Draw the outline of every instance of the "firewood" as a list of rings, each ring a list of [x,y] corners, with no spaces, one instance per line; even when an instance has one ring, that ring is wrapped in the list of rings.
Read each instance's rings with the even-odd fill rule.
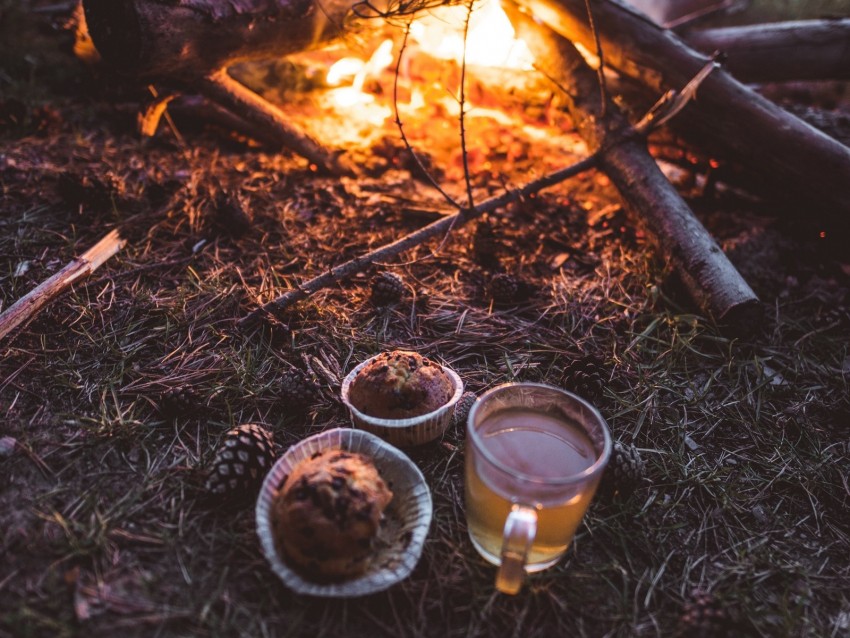
[[[709,54],[715,51],[720,51],[727,55],[726,66],[735,78],[744,82],[779,82],[791,80],[807,80],[850,79],[850,19],[797,21],[689,31],[685,36],[688,43],[695,48]]]
[[[805,206],[806,214],[820,214],[846,230],[850,225],[850,152],[848,148],[772,103],[736,80],[727,72],[720,70],[712,74],[704,83],[697,99],[684,110],[674,125],[679,133],[722,158],[734,161],[748,170],[754,183],[770,190],[777,200]],[[607,64],[615,70],[639,82],[655,93],[683,86],[709,59],[690,48],[675,34],[660,27],[618,0],[594,1],[594,12]],[[520,5],[566,38],[594,50],[594,37],[588,25],[584,0],[519,0]]]
[[[535,66],[564,91],[568,108],[579,132],[592,149],[601,149],[600,168],[609,176],[628,206],[646,225],[664,257],[673,267],[700,308],[720,322],[734,329],[753,326],[762,309],[757,297],[650,156],[643,141],[636,139],[617,145],[607,144],[611,136],[630,127],[627,119],[611,100],[603,107],[599,94],[596,73],[589,67],[573,44],[519,11],[516,6],[506,3],[505,8],[520,37],[528,44],[536,60]]]
[[[117,230],[113,230],[82,255],[70,262],[59,271],[47,279],[11,306],[0,315],[0,340],[5,337],[16,328],[31,320],[45,307],[74,283],[88,276],[122,248],[126,242],[120,236]]]
[[[180,89],[198,90],[264,132],[265,141],[289,148],[316,164],[317,168],[336,173],[347,172],[334,153],[324,148],[290,123],[279,109],[226,75],[226,68],[239,61],[283,56],[313,48],[339,36],[356,0],[333,0],[319,3],[314,0],[177,0],[166,2],[159,0],[84,0],[85,18],[94,43],[104,62],[116,72],[140,82],[161,82]]]

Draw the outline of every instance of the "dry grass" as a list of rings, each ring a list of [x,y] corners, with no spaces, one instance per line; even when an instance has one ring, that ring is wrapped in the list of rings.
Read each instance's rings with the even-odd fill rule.
[[[781,225],[721,199],[702,203],[707,220],[722,237],[752,248],[763,224],[779,239],[779,262],[754,279],[769,311],[752,337],[730,339],[691,311],[639,235],[619,233],[620,221],[590,228],[583,206],[597,212],[616,200],[609,186],[593,177],[577,178],[563,190],[512,208],[493,222],[502,247],[499,264],[534,285],[537,294],[517,308],[493,309],[482,293],[488,275],[473,253],[472,228],[457,231],[439,256],[395,269],[427,302],[376,310],[368,302],[367,277],[318,295],[270,325],[244,334],[234,324],[255,302],[423,222],[401,204],[423,190],[404,175],[391,185],[385,175],[341,185],[306,173],[298,160],[270,156],[208,136],[193,137],[191,152],[174,147],[167,137],[140,146],[129,125],[107,102],[83,100],[78,88],[52,96],[63,118],[40,137],[32,128],[11,127],[0,140],[0,299],[3,309],[116,223],[130,229],[131,244],[91,279],[57,302],[24,332],[0,345],[0,434],[17,438],[20,448],[0,465],[0,634],[19,636],[127,635],[670,636],[693,588],[712,591],[741,621],[735,633],[768,636],[841,636],[850,631],[850,529],[846,514],[850,500],[850,325],[846,253],[826,254],[795,226]],[[512,599],[493,593],[493,570],[478,558],[466,537],[462,493],[463,432],[451,431],[443,442],[410,452],[434,491],[435,517],[422,560],[409,580],[385,593],[350,601],[311,600],[294,595],[277,582],[260,555],[250,509],[211,506],[202,493],[203,473],[223,433],[237,422],[264,421],[282,446],[348,420],[336,397],[335,378],[369,355],[394,346],[412,347],[451,364],[475,392],[515,378],[558,383],[565,364],[583,352],[600,356],[610,374],[600,406],[617,438],[638,445],[648,462],[648,483],[625,503],[595,503],[563,564],[530,578],[522,594]],[[276,395],[275,377],[290,366],[316,372],[324,391],[305,416],[294,416]],[[214,204],[217,190],[240,191],[256,220],[241,238],[228,234]],[[203,397],[197,416],[163,420],[155,406],[164,388],[190,383]],[[10,63],[10,89],[34,103],[44,62],[36,57],[32,82]],[[499,192],[499,180],[480,180],[479,192]],[[70,67],[72,88],[86,73]]]

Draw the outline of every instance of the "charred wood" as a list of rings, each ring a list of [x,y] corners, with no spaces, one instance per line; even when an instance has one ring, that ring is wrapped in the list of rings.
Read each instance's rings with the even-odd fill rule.
[[[727,56],[726,67],[739,81],[759,83],[804,80],[850,79],[850,19],[835,19],[786,22],[690,31],[685,36],[688,43],[708,55],[719,50]]]
[[[507,10],[519,36],[527,42],[537,61],[536,66],[566,93],[567,105],[580,133],[592,149],[600,149],[600,168],[610,177],[628,206],[645,224],[664,257],[672,266],[685,284],[690,295],[700,308],[720,322],[734,329],[753,325],[761,310],[757,297],[650,156],[643,141],[637,138],[611,147],[608,140],[631,127],[628,120],[611,100],[603,107],[599,94],[596,73],[589,67],[573,44],[518,11],[515,6],[507,6]]]
[[[795,202],[806,207],[809,213],[828,217],[846,230],[850,223],[850,152],[848,148],[772,103],[736,80],[727,72],[720,70],[710,75],[700,89],[699,96],[677,117],[674,126],[682,135],[720,157],[746,167],[754,183],[772,192],[776,199]],[[684,86],[709,60],[702,54],[688,47],[679,37],[616,0],[594,2],[594,12],[607,63],[615,70],[638,81],[654,93]],[[519,0],[519,4],[563,36],[593,50],[595,38],[587,24],[584,0]]]
[[[318,144],[307,135],[288,122],[282,111],[226,75],[226,67],[243,60],[269,58],[311,49],[340,35],[355,0],[335,0],[320,3],[309,0],[84,0],[85,16],[89,31],[104,63],[120,74],[141,82],[162,82],[181,89],[197,90],[250,123],[263,133],[265,142],[286,147],[305,157],[320,169],[336,173],[345,172],[336,155]]]

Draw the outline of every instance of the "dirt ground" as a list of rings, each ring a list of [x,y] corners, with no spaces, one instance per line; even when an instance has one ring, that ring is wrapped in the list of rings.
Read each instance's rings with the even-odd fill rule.
[[[697,635],[680,618],[704,592],[727,614],[721,636],[841,636],[850,634],[850,258],[846,239],[818,221],[819,210],[790,207],[741,189],[706,188],[703,173],[670,167],[679,187],[763,301],[765,319],[745,336],[729,336],[693,307],[604,176],[590,172],[498,212],[325,291],[248,331],[236,322],[268,299],[339,263],[431,222],[447,208],[422,180],[390,122],[380,129],[315,107],[320,91],[290,97],[286,108],[330,146],[341,131],[362,142],[345,146],[365,174],[343,179],[318,176],[300,157],[265,151],[247,138],[198,122],[184,109],[152,139],[140,140],[134,118],[148,90],[126,86],[74,58],[63,15],[51,2],[0,2],[0,310],[11,304],[115,227],[129,244],[90,278],[54,302],[29,327],[0,342],[0,437],[16,444],[0,448],[0,636],[646,636]],[[411,577],[388,591],[360,599],[322,600],[294,595],[276,579],[259,551],[251,498],[225,507],[204,492],[205,475],[226,430],[246,421],[266,424],[281,450],[315,432],[350,423],[338,396],[340,376],[377,351],[411,348],[454,367],[473,393],[517,379],[574,387],[573,362],[588,361],[602,388],[593,396],[617,440],[639,449],[647,469],[630,498],[596,500],[563,562],[530,578],[521,594],[511,598],[494,592],[493,569],[477,556],[466,535],[463,499],[464,428],[453,426],[442,440],[410,451],[433,492],[434,518],[422,557]],[[502,118],[485,114],[468,122],[473,188],[478,201],[580,158],[583,147],[554,103]],[[453,195],[465,191],[456,119],[436,107],[425,117],[411,119],[407,130],[430,169]],[[402,301],[385,309],[370,303],[370,278],[384,269],[402,276],[408,289]],[[281,394],[279,375],[294,368],[313,379],[319,394],[301,409]],[[495,305],[487,284],[500,272],[518,277],[525,296]],[[193,408],[175,416],[162,412],[163,394],[181,385],[194,389]]]

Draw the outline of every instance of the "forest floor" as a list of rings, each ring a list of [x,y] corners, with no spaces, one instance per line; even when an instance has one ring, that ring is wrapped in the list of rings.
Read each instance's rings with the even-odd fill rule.
[[[0,636],[72,636],[671,636],[685,608],[698,592],[708,592],[730,615],[729,636],[841,636],[850,633],[850,258],[847,241],[812,223],[819,211],[796,209],[731,190],[703,188],[701,176],[677,170],[681,190],[765,304],[764,320],[745,336],[730,336],[692,307],[604,176],[590,172],[469,225],[380,267],[402,276],[410,291],[400,303],[382,309],[369,302],[371,270],[315,296],[268,322],[243,331],[236,323],[254,307],[316,274],[436,219],[446,206],[420,179],[395,132],[296,107],[316,95],[292,98],[293,119],[320,132],[361,131],[365,142],[348,148],[365,175],[341,179],[318,176],[298,156],[267,152],[244,138],[186,120],[141,141],[134,123],[142,93],[123,87],[76,59],[47,2],[0,2],[0,310],[10,305],[113,228],[120,228],[129,244],[88,279],[54,302],[30,325],[0,343],[0,438],[6,437],[0,460]],[[217,507],[204,492],[204,477],[225,432],[239,423],[263,422],[283,449],[315,432],[350,423],[338,396],[339,376],[379,350],[411,348],[453,367],[474,393],[517,379],[570,386],[569,363],[580,359],[599,362],[603,389],[593,398],[619,441],[637,446],[646,462],[646,477],[629,498],[594,503],[563,562],[533,576],[515,598],[494,592],[494,569],[478,557],[466,534],[463,498],[464,430],[453,426],[442,440],[409,451],[433,491],[434,517],[421,560],[410,578],[385,592],[354,600],[311,599],[291,593],[277,580],[260,553],[250,497],[237,507]],[[469,121],[472,187],[479,201],[581,157],[582,147],[560,112],[546,112],[515,126],[493,115]],[[465,192],[455,119],[437,109],[405,129],[452,194]],[[279,374],[295,367],[314,377],[322,391],[300,412],[280,397]],[[486,285],[497,272],[519,277],[530,294],[514,303],[494,305]],[[162,393],[187,384],[199,396],[196,409],[175,417],[162,415]]]

